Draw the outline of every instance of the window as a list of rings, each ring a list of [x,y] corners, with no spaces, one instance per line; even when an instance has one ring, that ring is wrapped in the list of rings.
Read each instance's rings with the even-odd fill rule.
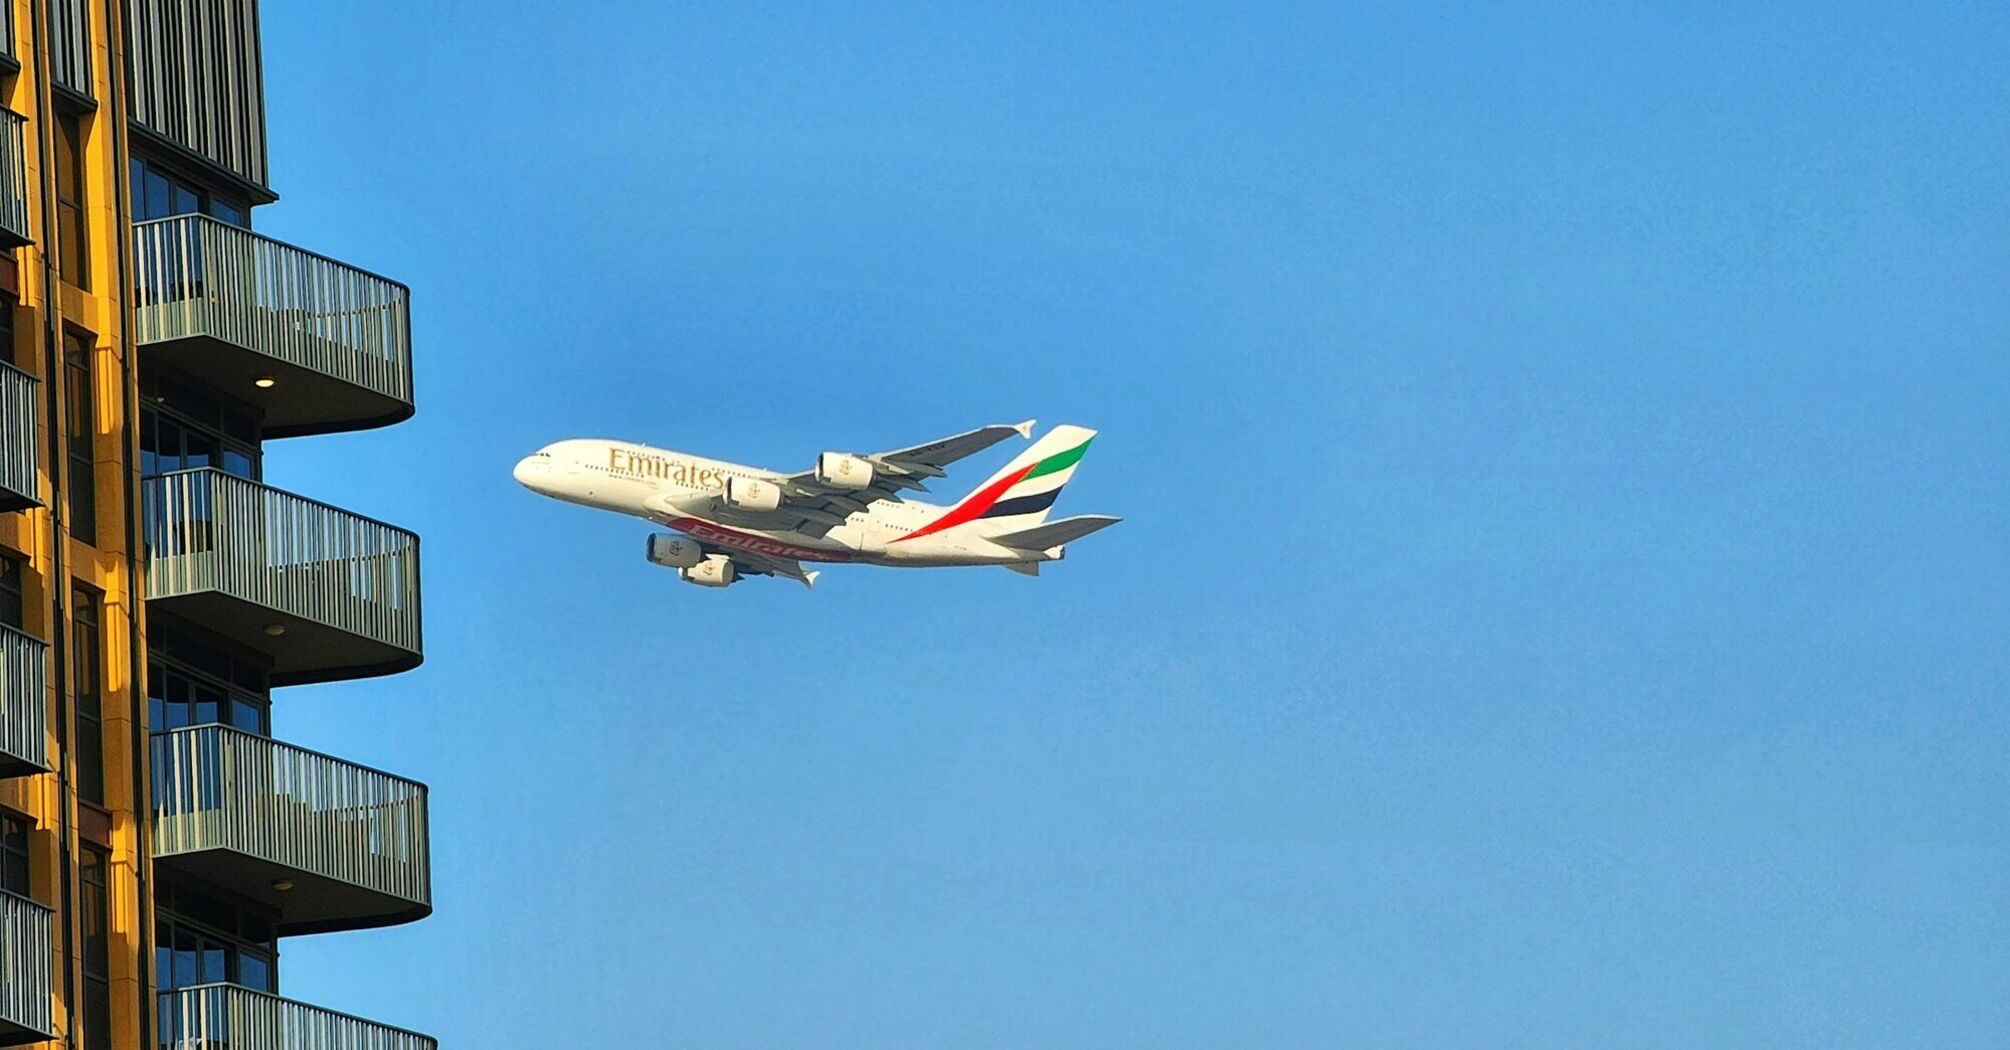
[[[64,334],[65,358],[65,386],[68,416],[67,446],[69,459],[68,499],[70,534],[78,540],[96,545],[95,454],[96,417],[92,367],[93,351],[89,337],[67,330]]]
[[[262,736],[270,736],[269,689],[265,668],[248,661],[235,659],[162,627],[156,631],[148,677],[149,725],[155,732],[220,722]]]
[[[161,992],[207,983],[230,983],[270,993],[277,992],[275,927],[268,917],[182,887],[163,886],[157,895],[156,972]]]
[[[231,225],[248,228],[247,208],[238,202],[223,198],[148,161],[134,158],[130,167],[132,203],[135,222],[186,214],[207,214]]]
[[[102,716],[103,694],[102,639],[100,627],[101,602],[94,592],[80,584],[73,586],[72,608],[73,686],[77,737],[74,748],[77,791],[85,801],[104,805],[104,777],[105,771]]]
[[[142,405],[140,437],[142,476],[151,476],[186,469],[212,467],[255,482],[260,476],[259,429],[253,413],[216,397],[195,391],[168,377],[149,374],[142,377]]]
[[[83,1050],[109,1050],[113,1046],[109,970],[110,938],[109,895],[107,891],[110,864],[108,853],[96,847],[85,844],[81,851],[81,907],[84,932],[83,951]]]
[[[14,363],[16,354],[15,339],[15,312],[18,302],[16,298],[0,292],[0,362]]]
[[[0,813],[0,890],[24,897],[29,896],[30,880],[29,851],[29,820],[12,813]]]
[[[0,624],[19,630],[25,630],[25,615],[24,586],[25,562],[21,557],[0,549]]]
[[[55,121],[55,165],[58,212],[57,219],[57,238],[61,279],[79,287],[88,288],[88,264],[85,229],[82,117],[62,113]]]

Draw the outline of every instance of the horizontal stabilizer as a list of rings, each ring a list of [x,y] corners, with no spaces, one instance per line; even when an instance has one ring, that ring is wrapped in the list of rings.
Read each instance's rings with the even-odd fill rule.
[[[1074,541],[1123,520],[1117,517],[1098,515],[1081,515],[1049,522],[1020,531],[989,537],[990,541],[1016,550],[1041,551]]]

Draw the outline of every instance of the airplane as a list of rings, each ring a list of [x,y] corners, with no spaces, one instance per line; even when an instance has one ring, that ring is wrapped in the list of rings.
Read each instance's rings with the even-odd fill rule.
[[[995,565],[1036,577],[1043,563],[1062,560],[1067,544],[1120,521],[1115,517],[1089,514],[1047,521],[1050,509],[1097,433],[1072,424],[1056,426],[967,496],[948,507],[907,498],[906,492],[927,492],[926,480],[944,477],[948,465],[1014,436],[1031,440],[1034,420],[1012,425],[994,424],[921,445],[873,454],[822,452],[811,470],[790,474],[617,440],[569,438],[546,446],[516,463],[513,478],[538,494],[585,506],[639,517],[676,531],[647,537],[645,557],[693,584],[720,589],[748,576],[784,577],[812,586],[820,574],[802,563],[856,563],[902,567]]]

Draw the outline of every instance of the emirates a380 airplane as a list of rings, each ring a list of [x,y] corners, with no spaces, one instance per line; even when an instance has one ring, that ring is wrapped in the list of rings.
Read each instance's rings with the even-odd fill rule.
[[[1042,563],[1063,558],[1066,544],[1121,520],[1093,514],[1047,521],[1049,511],[1097,432],[1073,425],[1057,426],[964,499],[946,507],[904,498],[904,492],[926,492],[925,479],[944,477],[946,466],[1015,435],[1031,438],[1033,420],[1016,425],[994,425],[914,447],[873,454],[823,452],[812,471],[788,474],[614,440],[575,439],[556,442],[519,461],[513,477],[535,492],[565,501],[648,519],[682,533],[649,535],[645,556],[695,584],[723,588],[748,575],[783,576],[812,586],[819,573],[803,569],[804,561],[918,567],[995,565],[1036,576]]]

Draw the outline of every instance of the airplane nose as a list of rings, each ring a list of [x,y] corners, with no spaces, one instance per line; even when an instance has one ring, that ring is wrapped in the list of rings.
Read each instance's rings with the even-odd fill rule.
[[[548,475],[550,468],[549,459],[534,455],[520,460],[513,469],[513,477],[521,484],[534,490],[539,489],[539,483]]]

